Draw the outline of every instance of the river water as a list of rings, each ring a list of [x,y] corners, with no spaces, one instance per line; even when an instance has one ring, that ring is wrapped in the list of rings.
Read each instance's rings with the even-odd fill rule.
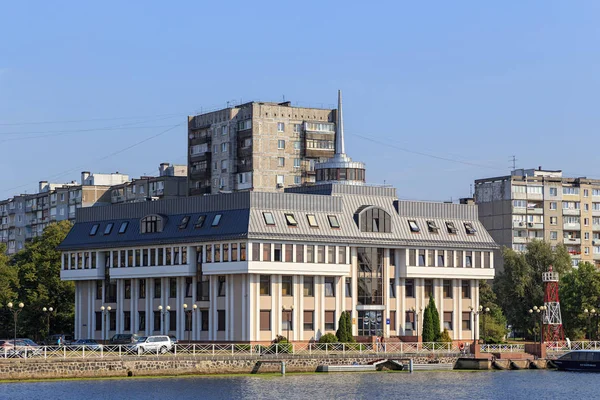
[[[54,381],[11,383],[0,383],[0,399],[13,400],[61,399],[67,400],[124,399],[130,400],[173,399],[323,399],[522,399],[592,399],[600,397],[600,375],[592,373],[576,373],[542,370],[517,371],[479,371],[475,372],[455,371],[434,372],[422,371],[413,373],[399,372],[316,374],[289,374],[284,377],[271,375],[211,377],[125,378],[121,379]]]

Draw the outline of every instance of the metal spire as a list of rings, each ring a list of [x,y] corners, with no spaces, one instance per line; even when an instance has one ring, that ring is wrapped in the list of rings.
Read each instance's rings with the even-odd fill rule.
[[[342,106],[342,95],[341,90],[338,90],[338,109],[337,118],[336,141],[336,154],[345,154],[344,135],[343,123]]]

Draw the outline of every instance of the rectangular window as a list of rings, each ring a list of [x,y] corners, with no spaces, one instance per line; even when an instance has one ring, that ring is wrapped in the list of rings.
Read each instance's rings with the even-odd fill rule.
[[[278,149],[285,149],[285,140],[280,140],[282,139],[278,140]]]
[[[168,312],[169,320],[169,331],[176,331],[177,327],[177,314],[176,310],[171,310]]]
[[[395,298],[396,296],[395,283],[394,279],[390,279],[389,282],[389,297],[391,298]]]
[[[433,284],[433,280],[429,279],[425,279],[424,282],[424,293],[425,301],[431,297],[434,297]]]
[[[301,159],[299,158],[294,158],[293,161],[293,167],[296,168],[300,168],[301,166]]]
[[[325,246],[321,245],[318,245],[317,248],[317,262],[320,263],[325,263]]]
[[[309,263],[314,263],[315,259],[314,258],[314,246],[312,245],[308,245],[306,246],[307,250],[307,257],[306,262]]]
[[[288,331],[293,330],[293,310],[283,310],[282,313],[282,331]]]
[[[557,188],[555,187],[551,187],[549,190],[550,197],[551,196],[557,196]]]
[[[345,246],[342,246],[338,247],[338,264],[346,264],[346,248]]]
[[[240,243],[240,261],[246,261],[247,259],[247,247],[246,243]]]
[[[277,125],[277,131],[280,132],[284,132],[285,126],[286,125],[282,122],[278,122]]]
[[[214,262],[220,262],[221,260],[221,248],[220,244],[215,244],[214,247]]]
[[[444,298],[449,298],[449,299],[453,298],[452,285],[452,281],[450,280],[443,280],[443,288]]]
[[[415,312],[411,311],[406,311],[405,316],[405,330],[408,331],[412,331],[414,328],[414,322]]]
[[[128,222],[126,221],[121,223],[118,233],[121,234],[125,233],[127,229],[128,225]]]
[[[203,228],[202,227],[206,219],[206,215],[200,215],[197,220],[194,226],[195,229]]]
[[[340,228],[340,225],[337,216],[333,215],[328,215],[328,217],[329,223],[331,228]]]
[[[405,286],[406,298],[413,298],[415,297],[414,292],[414,279],[406,279],[405,282]]]
[[[219,276],[218,279],[218,295],[219,297],[223,297],[226,296],[226,277],[224,276]]]
[[[273,261],[277,262],[281,262],[283,254],[282,253],[282,244],[274,244],[274,248]]]
[[[345,297],[347,298],[351,298],[352,296],[352,287],[351,278],[345,278]]]
[[[221,214],[218,214],[214,216],[213,221],[211,225],[213,227],[214,227],[218,226],[222,216]]]
[[[131,280],[127,279],[125,280],[124,281],[124,298],[127,299],[131,299]]]
[[[336,254],[336,250],[335,246],[331,245],[329,245],[327,249],[327,254],[328,254],[327,258],[327,262],[330,264],[332,264],[336,262],[335,258]]]
[[[470,312],[462,312],[462,330],[471,330],[471,323]]]
[[[177,282],[176,278],[170,278],[169,283],[169,298],[176,298],[177,296]]]
[[[238,243],[232,243],[231,246],[231,260],[232,262],[236,262],[238,259]]]
[[[111,311],[109,314],[109,330],[112,331],[116,331],[116,311]]]
[[[443,321],[444,329],[448,329],[446,330],[451,331],[453,330],[452,317],[453,313],[451,312],[446,312],[446,310],[443,314]]]
[[[263,261],[271,261],[271,244],[269,243],[263,243]]]
[[[283,157],[278,157],[278,167],[284,167],[285,165],[285,158]]]
[[[304,245],[297,244],[296,247],[296,263],[303,263],[304,261]]]
[[[161,298],[161,279],[159,278],[155,279],[154,280],[154,298]]]
[[[325,311],[325,330],[328,331],[334,331],[335,329],[335,311]]]
[[[313,297],[314,295],[314,277],[310,276],[304,276],[303,281],[303,293],[305,297]]]
[[[281,289],[282,296],[293,296],[293,283],[292,276],[282,276]]]
[[[226,310],[219,310],[217,311],[218,317],[218,323],[217,330],[220,331],[225,331],[226,329]]]
[[[557,225],[557,217],[550,217],[550,224],[553,225]]]
[[[303,327],[305,331],[310,331],[314,330],[314,324],[313,320],[314,316],[314,311],[312,310],[305,310],[303,313],[304,319],[303,323]]]
[[[123,314],[123,318],[124,324],[123,331],[126,332],[131,331],[131,315],[130,311],[124,311]]]
[[[297,226],[297,221],[294,216],[294,215],[290,213],[286,213],[285,216],[287,225],[290,226]]]
[[[185,297],[191,298],[192,297],[192,293],[193,281],[191,277],[186,277],[185,280]]]
[[[146,280],[144,279],[140,279],[138,282],[139,299],[145,299],[146,297]]]
[[[271,311],[269,310],[260,310],[260,330],[263,331],[270,331],[271,329]]]
[[[208,331],[209,329],[209,311],[207,310],[201,310],[200,314],[201,318],[201,331]]]
[[[424,266],[426,265],[425,250],[419,250],[418,266]]]
[[[470,252],[466,252],[465,259],[465,266],[468,267],[468,268],[473,266],[472,261],[472,252],[468,251]]]
[[[471,292],[470,281],[468,280],[463,280],[461,281],[462,289],[462,298],[465,299],[470,299],[471,297]]]
[[[318,227],[318,223],[315,215],[313,214],[307,214],[307,219],[310,227]]]
[[[153,314],[153,331],[160,331],[161,329],[161,312],[159,311],[154,311]]]
[[[95,312],[95,330],[97,331],[101,331],[102,329],[102,312]]]
[[[196,285],[197,287],[196,300],[199,301],[209,301],[210,295],[210,283],[208,280],[204,280],[204,277],[200,277]]]
[[[335,297],[335,278],[333,277],[325,277],[325,297]]]

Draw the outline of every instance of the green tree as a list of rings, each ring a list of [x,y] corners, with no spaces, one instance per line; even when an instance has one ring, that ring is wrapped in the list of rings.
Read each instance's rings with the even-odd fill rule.
[[[438,341],[441,335],[440,326],[440,317],[433,296],[430,296],[428,307],[430,310],[432,322],[433,336],[433,341]]]
[[[0,306],[4,306],[9,302],[16,302],[17,300],[19,284],[17,268],[10,265],[10,258],[6,254],[6,244],[0,243]],[[0,311],[0,334],[3,337],[9,337],[9,331],[12,325],[12,319],[9,313]]]
[[[519,253],[507,248],[503,248],[504,271],[496,276],[494,283],[494,289],[500,306],[509,323],[516,329],[527,330],[533,327],[533,322],[527,311],[535,305],[541,305],[543,301],[544,291],[542,280],[542,273],[547,271],[551,264],[554,271],[563,274],[571,270],[571,263],[570,256],[564,246],[558,246],[553,250],[549,244],[539,239],[528,243],[526,253]]]
[[[423,317],[422,340],[424,342],[435,342],[435,333],[433,324],[432,313],[429,305],[425,307],[423,313]]]
[[[342,312],[339,319],[338,324],[338,328],[336,332],[336,336],[338,340],[338,341],[343,343],[348,342],[347,333],[346,323],[346,319],[345,316],[346,312]]]
[[[337,336],[331,333],[327,333],[327,334],[322,335],[319,340],[319,343],[337,343],[338,341]]]
[[[20,334],[39,339],[48,333],[46,329],[46,317],[42,311],[43,307],[52,307],[55,311],[51,319],[51,330],[57,333],[72,333],[74,318],[74,284],[70,281],[61,281],[60,277],[61,263],[61,254],[56,248],[64,239],[71,227],[71,223],[66,220],[50,225],[45,229],[42,235],[26,245],[24,249],[14,255],[13,262],[18,271],[19,283],[18,297],[25,305],[19,320]]]
[[[570,272],[562,275],[560,282],[559,291],[562,321],[566,336],[572,339],[580,339],[586,337],[590,330],[590,325],[592,325],[591,331],[595,333],[595,327],[593,321],[589,321],[583,310],[587,308],[588,310],[597,309],[600,304],[600,273],[595,266],[586,262],[582,262]]]
[[[490,312],[483,315],[479,318],[480,332],[485,336],[484,340],[488,343],[500,343],[505,341],[505,337],[508,332],[506,319],[498,303],[496,295],[487,281],[480,281],[479,286],[479,300],[480,304],[484,309],[489,308]]]
[[[346,335],[348,343],[354,343],[355,341],[354,336],[352,330],[353,326],[352,325],[352,321],[351,312],[347,311],[343,314],[345,314],[346,322]]]
[[[449,331],[446,329],[444,329],[441,334],[440,337],[439,342],[444,343],[452,343],[453,340],[452,339],[450,336]]]

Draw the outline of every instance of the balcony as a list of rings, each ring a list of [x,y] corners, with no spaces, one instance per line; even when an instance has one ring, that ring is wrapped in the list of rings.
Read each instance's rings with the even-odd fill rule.
[[[248,157],[252,155],[252,147],[250,146],[246,146],[248,147],[237,147],[237,155],[239,158],[243,158]]]
[[[594,253],[593,255],[593,259],[596,260],[600,260],[600,253]]]
[[[211,192],[211,187],[207,186],[207,187],[198,188],[194,188],[190,189],[190,195],[197,195],[210,194]]]
[[[544,224],[540,222],[527,222],[527,224],[526,224],[528,229],[544,229]]]
[[[527,237],[513,237],[513,243],[516,244],[524,244],[528,242]]]
[[[60,276],[62,280],[68,280],[72,281],[81,280],[104,280],[104,267],[93,269],[83,269],[61,270]]]
[[[533,208],[527,208],[527,214],[540,215],[542,215],[544,211],[543,208],[531,207]]]
[[[564,223],[563,226],[563,230],[573,231],[577,231],[581,230],[581,224],[579,223]]]
[[[581,238],[564,238],[564,242],[565,246],[574,245],[581,245]]]
[[[600,217],[600,210],[592,210],[592,216]]]
[[[527,209],[524,207],[514,207],[513,205],[512,209],[512,213],[515,214],[525,214],[527,213]]]
[[[185,264],[183,265],[138,267],[110,268],[110,277],[114,279],[125,279],[146,278],[150,277],[155,278],[163,277],[192,276],[196,276],[197,272],[197,266],[194,264]],[[222,268],[226,263],[217,263]]]
[[[577,216],[581,215],[581,210],[579,209],[563,209],[563,215],[573,216]]]

